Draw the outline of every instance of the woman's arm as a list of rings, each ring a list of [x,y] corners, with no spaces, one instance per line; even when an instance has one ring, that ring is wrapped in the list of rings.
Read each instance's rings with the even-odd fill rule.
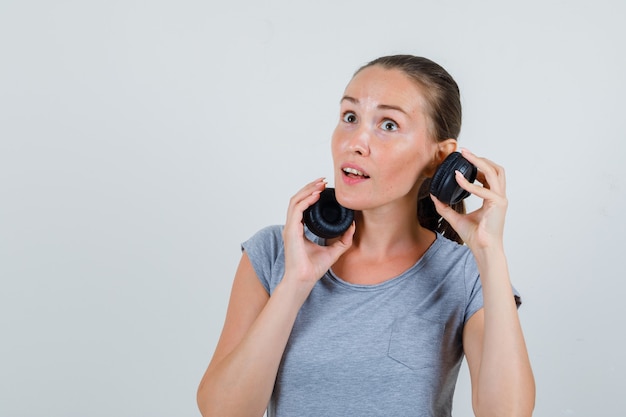
[[[438,212],[448,221],[470,248],[476,260],[481,279],[484,303],[482,308],[469,319],[464,328],[463,337],[464,348],[471,376],[473,407],[477,417],[531,416],[534,408],[535,394],[534,379],[514,298],[503,244],[504,221],[507,205],[504,169],[484,158],[479,158],[464,150],[463,155],[478,168],[478,179],[482,186],[469,183],[461,174],[457,173],[457,182],[465,189],[483,200],[483,205],[475,211],[467,214],[460,214],[433,198]]]
[[[199,408],[203,416],[263,416],[271,395],[279,364],[291,330],[300,307],[308,294],[305,290],[291,286],[289,280],[283,280],[270,298],[258,279],[246,254],[244,252],[236,274],[223,330],[212,359],[198,389],[197,400]]]
[[[346,249],[351,245],[354,232],[354,225],[339,239],[330,246],[323,247],[309,241],[304,236],[302,214],[305,209],[317,201],[325,183],[318,180],[307,185],[291,199],[283,234],[285,253],[285,274],[270,297],[260,282],[247,255],[243,253],[234,281],[224,326],[213,357],[201,381],[197,394],[198,405],[203,417],[214,416],[224,417],[235,416],[262,416],[270,399],[280,362],[298,312],[315,284]]]
[[[475,415],[479,417],[496,416],[532,416],[535,398],[535,388],[534,379],[518,314],[509,279],[505,256],[503,251],[499,253],[485,254],[483,259],[477,260],[483,288],[484,307],[472,316],[466,324],[463,334],[463,343],[472,382],[472,402]]]

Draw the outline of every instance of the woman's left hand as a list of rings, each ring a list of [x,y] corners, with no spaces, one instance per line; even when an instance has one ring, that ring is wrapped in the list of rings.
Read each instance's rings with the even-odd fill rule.
[[[437,211],[454,229],[468,246],[473,250],[483,249],[496,245],[503,245],[503,232],[506,212],[508,204],[506,196],[506,184],[504,168],[485,158],[478,157],[463,148],[462,155],[478,168],[477,180],[481,185],[471,183],[457,170],[456,177],[457,183],[465,190],[482,199],[483,203],[480,208],[472,212],[465,214],[458,213],[449,206],[441,202],[435,197],[431,195]]]

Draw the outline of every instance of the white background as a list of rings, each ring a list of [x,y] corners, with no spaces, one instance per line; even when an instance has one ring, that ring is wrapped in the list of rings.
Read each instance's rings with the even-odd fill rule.
[[[338,117],[338,101],[354,69],[381,54],[410,53],[429,57],[448,69],[461,86],[465,120],[459,144],[506,166],[510,204],[505,235],[512,278],[525,299],[520,311],[537,381],[536,416],[619,416],[625,412],[624,234],[626,136],[624,122],[626,85],[625,8],[623,1],[410,1],[388,0],[329,1],[249,0],[222,2],[204,0],[152,1],[0,0],[0,416],[198,416],[194,393],[219,336],[242,241],[264,225],[282,223],[289,197],[308,181],[324,175],[332,179],[329,139]],[[468,375],[464,370],[458,383],[455,416],[471,416]]]

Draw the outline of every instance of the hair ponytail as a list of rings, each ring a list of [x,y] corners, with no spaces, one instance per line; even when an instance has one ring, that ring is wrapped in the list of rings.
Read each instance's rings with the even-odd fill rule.
[[[433,201],[430,196],[430,188],[431,178],[426,178],[421,185],[418,196],[418,205],[417,210],[418,220],[421,226],[439,233],[445,237],[460,244],[464,243],[459,235],[445,219],[437,212]],[[466,212],[464,201],[457,202],[450,207],[458,213],[465,214]]]

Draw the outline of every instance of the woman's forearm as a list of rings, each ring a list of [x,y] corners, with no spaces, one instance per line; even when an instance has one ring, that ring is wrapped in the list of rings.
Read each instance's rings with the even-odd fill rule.
[[[476,416],[530,416],[534,407],[535,389],[534,379],[518,314],[512,291],[506,258],[503,247],[489,248],[475,255],[482,280],[484,303],[484,323],[483,346],[475,395]]]
[[[283,279],[240,343],[225,357],[210,366],[198,390],[198,404],[203,417],[214,416],[226,417],[231,416],[263,416],[270,398],[281,359],[299,310],[310,290],[289,282]]]

